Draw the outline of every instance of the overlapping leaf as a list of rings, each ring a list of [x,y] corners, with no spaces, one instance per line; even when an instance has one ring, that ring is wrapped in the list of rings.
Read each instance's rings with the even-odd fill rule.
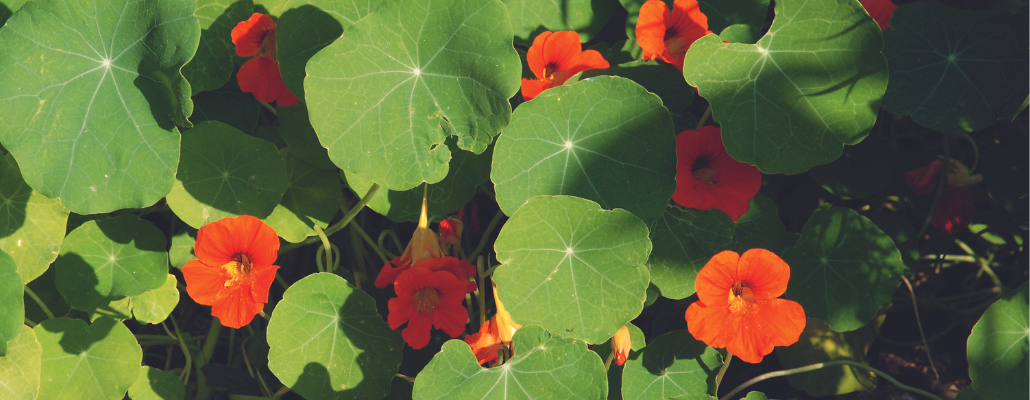
[[[823,322],[813,318],[808,319],[798,342],[788,347],[777,348],[776,354],[784,369],[796,368],[819,362],[826,362],[839,359],[847,359],[865,363],[868,348],[877,338],[877,333],[884,317],[881,313],[881,316],[859,329],[843,333],[836,332]],[[838,395],[859,391],[875,389],[877,381],[876,375],[868,370],[846,365],[839,365],[817,369],[808,373],[787,376],[788,382],[794,387],[804,391],[813,397],[822,397]]]
[[[443,144],[446,137],[457,136],[458,148],[481,154],[510,119],[509,98],[518,91],[521,65],[511,43],[512,35],[506,8],[500,2],[492,0],[404,0],[387,3],[346,30],[343,36],[311,58],[308,64],[305,90],[312,124],[335,164],[392,190],[407,190],[423,182],[437,183],[447,175],[450,152]]]
[[[695,339],[686,331],[678,330],[657,337],[639,353],[635,353],[627,360],[623,371],[622,390],[623,400],[666,399],[684,395],[691,396],[706,396],[716,391],[715,378],[722,364],[722,355],[714,349]]]
[[[59,200],[51,199],[31,189],[23,180],[17,164],[12,155],[8,153],[0,162],[0,230],[0,250],[5,251],[13,257],[22,281],[29,282],[40,276],[57,256],[65,234],[65,228],[69,212]]]
[[[1026,72],[1030,67],[1030,42],[1025,34],[1029,28],[1026,16],[1001,10],[956,9],[933,1],[922,1],[900,7],[892,15],[890,28],[884,31],[884,53],[889,60],[891,80],[883,99],[883,108],[898,115],[911,115],[915,122],[938,131],[959,134],[986,128],[997,120],[1011,118],[1027,96],[1027,87],[1030,81]]]
[[[204,0],[199,2],[193,14],[200,23],[201,32],[199,45],[196,51],[196,56],[182,68],[182,72],[191,85],[192,94],[219,88],[229,80],[234,68],[233,59],[235,52],[235,47],[231,39],[231,31],[240,22],[248,19],[252,13],[254,3],[250,0]],[[203,108],[198,104],[198,111]]]
[[[652,221],[663,212],[676,187],[675,133],[669,113],[658,97],[628,79],[619,77],[596,77],[570,85],[549,89],[533,100],[518,107],[509,126],[496,143],[491,174],[499,206],[510,216],[528,199],[536,195],[572,195],[595,201],[605,209],[622,208],[633,213],[645,221]]]
[[[648,261],[651,282],[660,289],[663,296],[673,299],[683,299],[695,293],[694,282],[698,272],[720,248],[730,242],[734,233],[734,223],[726,213],[719,210],[711,210],[705,211],[669,206],[663,215],[653,222],[650,227],[650,237],[653,248]]]
[[[7,355],[8,347],[8,341],[15,339],[24,323],[24,305],[23,294],[24,283],[20,276],[14,259],[4,251],[0,250],[0,357]]]
[[[608,75],[625,77],[641,85],[648,91],[658,95],[665,107],[673,112],[683,111],[694,99],[694,91],[682,78],[681,72],[672,65],[655,61],[635,61],[614,65],[606,69],[598,69],[583,71],[581,79],[602,75]],[[566,84],[572,83],[571,79]]]
[[[615,6],[615,1],[583,0],[503,0],[511,16],[511,21],[516,43],[526,46],[531,45],[536,36],[545,31],[577,31],[582,42],[590,41],[597,35],[611,16]]]
[[[700,10],[706,15],[708,23],[708,29],[720,35],[724,40],[728,40],[734,43],[754,43],[754,41],[736,41],[729,38],[759,38],[769,9],[770,0],[698,0]]]
[[[322,146],[315,132],[308,119],[308,109],[304,103],[298,103],[297,105],[288,107],[277,107],[277,115],[279,122],[279,136],[288,144],[291,152],[311,164],[324,169],[337,169],[329,158],[326,148]]]
[[[128,390],[129,397],[133,400],[181,400],[185,398],[187,393],[187,389],[181,380],[173,374],[154,368],[147,366],[142,366],[136,381]]]
[[[390,390],[391,382],[400,367],[402,343],[399,331],[392,331],[377,313],[374,301],[368,294],[355,288],[337,275],[325,273],[307,276],[291,286],[276,307],[268,326],[269,368],[280,380],[294,391],[308,399],[383,398]]]
[[[497,258],[503,265],[493,274],[499,296],[514,320],[522,324],[537,324],[551,332],[584,340],[590,343],[603,343],[625,324],[638,315],[642,309],[648,282],[648,272],[644,266],[651,249],[647,227],[641,220],[624,210],[604,211],[594,202],[570,196],[538,196],[530,199],[504,225],[495,244]]]
[[[706,36],[693,43],[685,58],[684,76],[711,104],[713,118],[721,124],[723,141],[730,155],[735,159],[755,165],[766,173],[800,174],[813,166],[831,162],[839,156],[845,144],[856,144],[866,136],[876,119],[879,103],[887,84],[887,63],[881,52],[882,44],[880,29],[857,2],[849,0],[814,1],[786,0],[775,2],[776,16],[769,31],[754,45],[726,44],[717,36]]]
[[[179,292],[177,288],[177,280],[174,275],[168,273],[168,278],[160,288],[149,290],[138,296],[128,296],[122,299],[115,300],[106,305],[99,306],[95,315],[102,315],[121,320],[133,318],[142,324],[157,324],[167,319],[179,300]]]
[[[772,200],[762,194],[758,194],[750,200],[749,210],[734,222],[735,228],[732,241],[727,248],[741,254],[749,249],[756,248],[766,249],[777,253],[781,252],[785,246],[785,227],[778,214],[778,209]]]
[[[249,93],[243,93],[237,88],[227,88],[223,90],[205,92],[195,95],[193,99],[196,109],[190,120],[195,124],[210,120],[220,121],[245,133],[254,133],[258,123],[258,119],[261,111],[259,102]]]
[[[287,149],[282,149],[280,153],[286,168],[289,181],[288,188],[284,194],[281,202],[265,220],[285,241],[296,243],[316,234],[314,226],[326,227],[339,209],[341,194],[340,180],[336,171],[325,170],[311,165],[295,155]]]
[[[199,23],[193,15],[195,3],[185,0],[153,0],[77,1],[43,0],[26,3],[0,31],[0,120],[0,141],[16,158],[30,187],[52,198],[60,198],[68,208],[82,215],[149,206],[165,195],[171,187],[179,149],[179,135],[174,125],[189,126],[187,118],[192,112],[191,88],[178,70],[194,55],[200,35]]]
[[[526,326],[515,332],[513,348],[514,356],[503,365],[495,368],[485,369],[479,365],[468,344],[460,340],[450,340],[423,370],[415,383],[413,398],[418,400],[471,398],[482,399],[536,399],[541,398],[599,400],[606,398],[607,388],[603,363],[596,354],[587,349],[586,344],[580,341],[553,336],[538,326]]]
[[[12,341],[8,343],[7,354],[0,357],[0,398],[7,399],[36,399],[39,391],[40,383],[41,356],[42,350],[33,330],[27,326],[22,325],[17,336]]]
[[[142,351],[134,336],[122,323],[102,316],[89,326],[83,320],[59,319],[48,319],[33,328],[42,349],[41,380],[39,399],[76,399],[89,400],[122,399],[141,371]]]
[[[967,343],[967,355],[969,363],[969,375],[972,380],[972,386],[980,397],[985,400],[1023,398],[1028,396],[1028,376],[1026,372],[1030,366],[1030,341],[1030,321],[1028,321],[1028,285],[1025,281],[1019,288],[1007,294],[989,307],[973,328]]]

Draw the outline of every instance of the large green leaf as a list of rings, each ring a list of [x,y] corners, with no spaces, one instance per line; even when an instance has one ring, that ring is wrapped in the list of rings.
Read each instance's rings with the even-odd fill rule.
[[[269,368],[280,380],[294,391],[308,399],[340,399],[381,398],[389,393],[392,380],[400,366],[403,344],[398,331],[392,331],[377,313],[374,300],[365,292],[357,290],[342,278],[333,274],[323,273],[308,276],[293,284],[285,293],[275,309],[268,325]]]
[[[650,237],[653,248],[648,261],[651,282],[660,289],[662,296],[679,300],[692,295],[695,291],[694,282],[697,274],[708,261],[725,245],[731,241],[735,228],[732,220],[726,213],[719,210],[704,211],[673,206],[668,206],[665,213],[650,225]]]
[[[112,218],[89,221],[69,233],[66,238],[60,255],[54,263],[57,288],[71,306],[76,309],[89,312],[121,296],[136,296],[160,287],[166,282],[168,266],[165,235],[152,224],[133,215],[122,215]]]
[[[24,283],[18,272],[17,266],[14,259],[4,251],[0,250],[0,357],[6,356],[8,348],[8,341],[13,340],[19,333],[24,323],[25,312],[23,299]]]
[[[785,246],[785,227],[778,214],[778,209],[772,200],[762,194],[758,194],[750,200],[749,210],[734,222],[735,230],[732,241],[727,248],[742,254],[751,248],[763,248],[778,253],[782,251]]]
[[[892,16],[890,28],[884,31],[884,53],[889,60],[891,80],[883,99],[883,107],[894,114],[911,115],[915,122],[938,131],[958,134],[986,128],[999,119],[1010,119],[1027,96],[1027,87],[1030,82],[1027,72],[1030,67],[1027,32],[1030,28],[1025,15],[999,10],[956,9],[933,1],[923,1],[899,7]]]
[[[0,31],[0,110],[0,143],[17,158],[28,185],[50,198],[60,198],[68,208],[82,215],[149,206],[168,193],[172,183],[178,154],[179,135],[174,125],[189,126],[188,116],[192,113],[191,88],[178,70],[194,55],[200,35],[199,23],[192,15],[196,4],[189,0],[140,0],[84,1],[39,0],[25,4]]]
[[[25,3],[28,1],[26,0],[0,0],[0,28],[4,25],[7,19]]]
[[[320,168],[336,170],[336,166],[329,158],[326,148],[322,146],[308,118],[308,110],[305,103],[301,102],[294,106],[286,107],[280,106],[276,108],[279,125],[279,135],[288,145],[292,153],[300,157],[307,162]]]
[[[19,334],[8,345],[8,351],[6,356],[0,356],[0,399],[36,399],[40,387],[41,347],[32,329],[27,326],[21,325]]]
[[[495,148],[491,179],[494,183],[498,204],[510,216],[528,199],[536,195],[572,195],[596,201],[605,209],[622,208],[633,213],[645,221],[651,221],[661,215],[675,190],[676,161],[674,132],[671,117],[659,98],[628,79],[619,77],[595,77],[572,85],[550,88],[533,100],[518,107],[509,126],[498,140]]]
[[[128,296],[119,300],[115,300],[106,305],[100,305],[95,316],[103,315],[122,320],[132,318],[143,324],[158,324],[166,319],[178,303],[180,294],[177,288],[177,280],[174,275],[168,274],[167,279],[161,287],[153,290],[149,290],[138,296]]]
[[[235,47],[231,39],[231,31],[240,22],[248,19],[253,11],[253,2],[249,0],[200,0],[193,14],[200,23],[201,32],[199,45],[196,51],[196,56],[182,69],[182,73],[190,83],[192,94],[197,94],[201,92],[216,89],[228,82],[234,69],[233,58],[235,54]]]
[[[907,270],[892,239],[870,220],[851,209],[840,207],[824,207],[815,211],[803,228],[799,242],[783,251],[782,257],[791,267],[792,271],[786,297],[799,303],[804,307],[806,315],[825,321],[835,332],[845,332],[860,328],[873,319],[880,308],[887,305],[900,282],[899,276]]]
[[[972,387],[983,400],[1028,398],[1028,378],[1030,338],[1030,321],[1028,321],[1028,285],[1025,281],[1018,289],[1008,293],[988,308],[974,326],[967,342],[967,356],[969,364],[969,375],[972,380]]]
[[[716,392],[715,378],[722,364],[722,355],[716,350],[695,339],[686,331],[678,330],[658,336],[639,353],[634,353],[625,363],[622,378],[622,395],[625,400],[665,399],[685,395],[708,395]]]
[[[183,133],[182,154],[174,186],[167,197],[168,205],[177,216],[192,227],[197,228],[226,217],[234,217],[245,214],[261,218],[267,217],[280,202],[288,186],[288,177],[284,163],[275,145],[265,140],[254,138],[218,121],[206,121]]]
[[[584,340],[590,343],[602,343],[641,312],[648,284],[648,272],[644,265],[651,250],[647,227],[641,220],[625,210],[604,211],[594,202],[570,196],[538,196],[529,199],[504,225],[495,243],[497,258],[503,265],[493,274],[499,296],[514,320],[522,324],[538,324],[551,332]]]
[[[295,155],[286,148],[280,151],[289,179],[288,188],[284,194],[280,203],[265,220],[285,241],[296,243],[316,234],[313,226],[327,227],[339,209],[342,194],[339,174],[335,171],[325,170],[312,165]]]
[[[529,47],[536,36],[545,31],[577,31],[582,42],[590,41],[598,34],[611,16],[615,6],[615,0],[503,0],[511,16],[511,21],[516,43]]]
[[[785,0],[775,2],[776,17],[769,31],[754,45],[726,44],[717,36],[709,35],[693,43],[685,58],[684,76],[711,104],[713,117],[722,127],[722,138],[730,155],[737,160],[755,165],[766,173],[801,173],[816,165],[829,163],[839,156],[845,144],[856,144],[866,136],[876,120],[879,103],[887,84],[887,64],[882,52],[881,30],[855,0],[829,0],[823,1]]]
[[[511,42],[512,35],[506,8],[498,0],[403,0],[389,2],[347,29],[341,38],[312,57],[308,64],[305,86],[311,122],[334,163],[340,167],[393,190],[408,190],[423,182],[437,183],[447,175],[450,152],[444,144],[445,137],[457,135],[459,148],[481,154],[510,119],[510,105],[507,100],[518,91],[521,64]]]
[[[445,343],[441,350],[423,370],[415,382],[413,398],[419,400],[442,399],[503,399],[507,400],[549,398],[556,399],[579,399],[604,400],[607,394],[606,376],[603,364],[599,357],[580,341],[552,336],[539,326],[526,326],[515,332],[513,348],[514,356],[502,366],[486,369],[480,366],[468,344],[460,340],[451,340]]]
[[[187,393],[187,389],[181,380],[173,374],[154,368],[147,366],[142,366],[136,381],[128,390],[129,397],[133,400],[181,400],[185,398]]]
[[[22,281],[29,282],[41,275],[56,258],[65,234],[65,229],[69,212],[58,199],[51,199],[31,189],[23,180],[17,164],[12,155],[7,154],[0,163],[0,221],[0,249],[8,253],[13,257]]]
[[[39,399],[51,399],[114,400],[123,398],[129,388],[136,380],[141,369],[142,351],[134,336],[122,323],[102,316],[89,326],[83,320],[59,319],[49,319],[36,326],[34,331],[42,348],[41,382]]]

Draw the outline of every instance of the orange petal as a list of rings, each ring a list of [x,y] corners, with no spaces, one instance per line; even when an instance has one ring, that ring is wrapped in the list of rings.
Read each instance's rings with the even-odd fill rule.
[[[557,66],[556,70],[563,71],[569,71],[570,64],[574,59],[578,55],[582,52],[582,47],[579,34],[574,31],[560,31],[554,33],[547,38],[543,44],[543,53],[544,67],[550,64]]]
[[[481,327],[479,332],[465,337],[464,341],[468,344],[475,355],[480,365],[497,359],[497,350],[501,343],[496,334],[496,327],[491,320],[487,320]]]
[[[667,27],[667,21],[670,21],[672,17],[668,8],[664,2],[660,0],[649,0],[640,7],[638,20],[635,30],[636,40],[645,53],[651,53],[652,56],[657,55],[662,55],[665,51],[665,35]]]
[[[192,299],[199,304],[204,305],[213,305],[228,295],[225,285],[228,278],[225,274],[223,269],[206,265],[198,260],[191,260],[185,264],[182,270],[187,287],[187,292]]]
[[[943,161],[939,160],[935,160],[925,167],[905,172],[903,176],[907,186],[911,190],[916,194],[922,196],[928,194],[935,189],[938,175],[943,168]]]
[[[782,259],[775,254],[765,249],[750,249],[743,254],[738,262],[737,275],[738,279],[746,282],[757,299],[770,299],[778,297],[785,293],[790,276],[790,268]]]
[[[691,304],[686,311],[685,318],[688,325],[688,330],[694,338],[705,343],[714,348],[724,348],[734,339],[738,332],[739,318],[732,315],[726,306],[716,308],[708,306],[699,301]]]
[[[758,302],[758,309],[755,316],[755,322],[761,329],[771,337],[771,345],[776,346],[790,346],[798,341],[801,333],[806,325],[807,319],[803,308],[799,303],[784,299],[773,299]]]
[[[623,365],[632,346],[630,335],[628,328],[626,325],[619,329],[613,337],[611,342],[613,350],[615,354],[615,360],[618,365]]]
[[[264,304],[253,301],[248,292],[243,288],[230,291],[229,295],[212,306],[212,315],[219,318],[220,322],[225,326],[238,329],[250,323],[256,314],[262,311]]]
[[[736,252],[727,250],[714,255],[696,276],[695,287],[700,301],[709,306],[717,308],[727,306],[729,293],[734,284],[738,281],[737,268],[739,256]]]
[[[258,54],[264,42],[266,35],[275,29],[276,25],[268,15],[258,13],[254,13],[248,20],[239,22],[236,27],[232,30],[231,35],[232,41],[236,47],[236,55],[243,57],[250,57]]]
[[[552,87],[550,81],[541,79],[537,79],[531,80],[522,78],[521,90],[524,101],[529,101],[539,95],[543,91]]]
[[[261,303],[267,303],[270,287],[275,278],[279,266],[271,265],[271,266],[260,268],[256,268],[251,272],[252,278],[251,293],[254,300]]]
[[[609,64],[600,53],[594,50],[586,50],[574,56],[564,67],[568,72],[567,76],[570,77],[580,72],[591,69],[604,69],[609,68]]]
[[[547,39],[553,33],[549,31],[544,31],[537,36],[527,52],[527,64],[534,75],[538,78],[543,78],[537,74],[542,72],[546,66],[546,62],[544,54],[544,44]]]
[[[209,265],[223,265],[229,262],[236,261],[237,255],[246,254],[252,263],[259,266],[270,265],[275,262],[279,245],[278,236],[272,228],[257,218],[247,215],[234,218],[225,218],[202,227],[198,232],[194,252],[200,260]]]

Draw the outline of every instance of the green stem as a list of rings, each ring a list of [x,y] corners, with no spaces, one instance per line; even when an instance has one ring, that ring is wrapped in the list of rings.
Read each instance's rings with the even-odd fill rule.
[[[401,378],[413,384],[414,382],[415,384],[415,378],[404,375],[397,373],[396,376],[397,377]]]
[[[48,319],[54,319],[55,317],[51,311],[37,295],[26,285],[24,288],[25,293],[29,295],[37,304],[48,317]]]
[[[30,327],[30,328],[34,328],[38,324],[30,320],[26,317],[24,319],[24,323]]]
[[[933,394],[901,383],[889,375],[870,366],[851,360],[835,360],[786,370],[775,371],[760,375],[747,381],[735,388],[729,393],[721,397],[720,400],[728,400],[741,391],[754,384],[771,378],[791,375],[838,365],[847,365],[867,370],[886,379],[899,388],[908,391],[936,400],[942,400],[941,398]]]
[[[330,236],[349,224],[371,199],[380,188],[379,184],[373,184],[364,197],[352,208],[348,211],[340,221],[326,229],[323,234]],[[277,254],[282,254],[299,247],[318,242],[321,239],[317,237],[309,237],[303,241],[286,245],[280,248]]]
[[[324,253],[325,260],[324,264],[320,255],[316,253],[316,262],[319,272],[327,272],[329,267],[332,265],[332,257],[331,246],[325,233],[316,223],[314,229],[322,243],[322,248],[319,249],[319,253]]]
[[[192,361],[191,356],[180,331],[176,321],[173,316],[169,316],[169,320],[172,322],[176,337],[178,338],[180,347],[183,352],[186,359],[185,365],[179,376],[180,380],[183,380],[184,385],[188,384]]]
[[[277,271],[275,278],[277,282],[281,285],[284,290],[288,289],[290,285],[284,280],[278,272]]]
[[[360,226],[360,225],[356,223],[352,223],[351,225],[352,232],[356,232],[370,247],[372,247],[376,254],[382,259],[384,263],[390,260],[383,251]]]
[[[733,358],[732,354],[727,353],[727,355],[715,379],[716,392],[717,394],[718,389],[731,362]]]
[[[608,357],[607,358],[604,364],[605,370],[608,371],[613,360],[615,356],[615,351],[612,351]]]
[[[935,367],[922,325],[919,313],[919,310],[913,287],[907,277],[903,274],[901,274],[901,278],[909,290],[911,301],[912,301],[915,318],[922,342],[928,358],[928,362],[938,381],[940,380],[939,374]]]
[[[488,240],[493,230],[497,225],[501,219],[504,215],[502,211],[498,210],[498,211],[493,218],[484,231],[484,232],[479,243],[473,252],[469,256],[465,261],[470,261],[477,258],[485,247]]]
[[[218,339],[222,326],[220,322],[217,318],[213,318],[209,330],[202,348],[201,355],[194,363],[197,370],[198,379],[197,394],[194,400],[206,400],[212,396],[214,390],[208,382],[206,377],[201,371],[202,367],[210,360],[217,345]]]
[[[478,289],[477,297],[479,308],[479,326],[481,327],[486,323],[485,297],[486,287],[485,288],[486,277],[484,273],[484,257],[478,257],[476,262],[478,281]]]
[[[699,120],[695,130],[699,130],[704,126],[707,121],[708,117],[712,114],[712,109],[710,104]]]

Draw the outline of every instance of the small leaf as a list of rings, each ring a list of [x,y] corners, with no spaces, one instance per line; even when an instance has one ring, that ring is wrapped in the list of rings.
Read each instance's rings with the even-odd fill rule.
[[[722,247],[730,242],[734,232],[734,223],[727,214],[719,210],[704,211],[673,206],[668,206],[665,213],[651,224],[650,237],[653,248],[648,261],[651,282],[661,290],[661,294],[665,297],[678,300],[692,295],[695,291],[694,282],[698,272]]]
[[[325,228],[340,208],[341,192],[340,180],[337,172],[322,169],[309,164],[286,149],[279,152],[285,165],[289,181],[288,188],[284,194],[280,203],[264,221],[272,227],[281,238],[292,243],[302,242],[305,238],[318,234],[313,230],[315,225]]]
[[[782,251],[785,246],[785,227],[778,214],[778,209],[772,200],[760,193],[751,199],[748,211],[735,222],[735,231],[732,241],[727,248],[741,254],[752,248],[763,248],[778,253]]]
[[[39,394],[39,399],[68,399],[97,400],[122,398],[136,380],[141,370],[142,351],[132,333],[121,323],[106,317],[100,317],[89,327],[83,320],[51,319],[42,322],[33,329],[42,348],[41,384]]]
[[[121,320],[132,318],[143,324],[158,324],[166,319],[178,303],[180,294],[177,288],[177,280],[174,275],[170,274],[164,284],[158,289],[150,290],[138,296],[128,296],[105,305],[100,306],[94,316],[102,315]]]
[[[231,39],[231,31],[240,22],[249,18],[252,13],[253,5],[252,0],[203,0],[193,14],[200,23],[201,32],[199,45],[196,51],[196,56],[182,68],[182,73],[190,83],[192,95],[196,95],[201,92],[217,89],[230,80],[230,76],[234,70],[233,57],[235,53],[235,47]],[[197,104],[196,110],[202,112],[205,108]]]
[[[648,274],[644,264],[651,249],[646,225],[632,214],[620,209],[605,212],[594,202],[570,196],[539,196],[531,198],[507,221],[498,236],[494,247],[501,265],[493,275],[498,288],[498,295],[515,321],[523,325],[537,324],[554,333],[584,340],[590,343],[602,343],[641,312],[648,284]]]
[[[19,334],[24,323],[25,313],[23,296],[24,284],[18,272],[14,259],[4,251],[0,250],[0,357],[7,356],[8,342],[16,338]]]
[[[167,372],[147,366],[142,366],[136,381],[128,390],[128,396],[133,400],[181,400],[185,398],[187,393],[187,389],[179,377]]]
[[[722,355],[716,350],[695,339],[686,331],[674,331],[659,336],[640,352],[632,354],[624,366],[622,388],[623,399],[628,400],[664,399],[685,395],[695,396],[716,393],[715,378],[722,364]]]
[[[8,343],[6,356],[0,356],[0,399],[36,399],[40,386],[40,374],[42,349],[32,329],[27,326],[22,325],[17,336]]]
[[[51,199],[31,189],[23,180],[16,161],[11,154],[7,154],[0,162],[0,198],[5,199],[0,204],[0,249],[8,253],[13,257],[22,281],[27,283],[39,277],[57,257],[64,238],[69,211],[56,199]]]
[[[516,43],[527,47],[531,45],[536,36],[545,31],[577,31],[582,42],[587,42],[591,40],[599,33],[611,16],[614,9],[614,1],[580,0],[503,0],[511,17],[511,21]]]
[[[987,309],[974,326],[967,342],[967,354],[969,365],[969,374],[972,381],[971,385],[982,400],[1028,398],[1028,376],[1026,372],[1030,366],[1030,356],[1028,352],[1030,345],[1030,321],[1028,321],[1028,285],[1025,281],[1020,287],[1004,295]]]
[[[480,399],[535,399],[539,398],[600,400],[606,398],[607,387],[603,363],[596,354],[586,349],[586,344],[580,341],[553,336],[537,326],[525,326],[514,333],[514,356],[502,366],[486,369],[479,365],[468,344],[460,340],[451,340],[445,343],[440,351],[421,372],[415,382],[413,398],[418,400],[475,398]]]
[[[188,261],[198,259],[193,252],[196,240],[196,231],[189,228],[185,228],[171,238],[171,246],[169,250],[169,260],[171,265],[177,269],[181,269]]]

